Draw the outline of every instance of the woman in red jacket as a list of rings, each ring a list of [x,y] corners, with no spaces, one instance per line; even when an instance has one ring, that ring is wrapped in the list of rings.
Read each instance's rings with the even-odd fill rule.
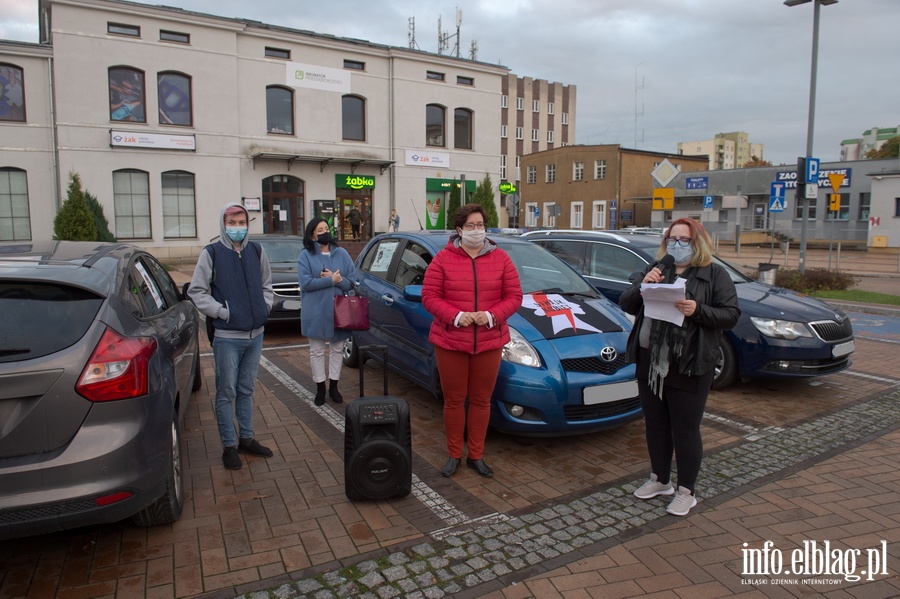
[[[483,461],[484,443],[491,411],[491,397],[498,373],[503,347],[510,339],[506,321],[521,305],[523,295],[517,271],[509,256],[492,241],[485,238],[486,216],[483,207],[477,204],[466,204],[454,212],[453,221],[456,231],[444,249],[439,251],[426,270],[422,294],[423,305],[434,317],[428,340],[434,344],[444,401],[443,415],[449,458],[440,473],[449,478],[456,472],[462,457],[464,433],[467,429],[468,456],[465,462],[481,476],[492,477],[494,472]],[[465,405],[467,396],[469,401],[468,414]]]

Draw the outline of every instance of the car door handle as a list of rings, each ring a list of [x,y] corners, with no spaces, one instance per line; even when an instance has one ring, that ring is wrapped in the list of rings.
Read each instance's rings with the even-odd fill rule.
[[[392,305],[394,301],[393,297],[391,295],[387,294],[383,294],[381,297],[382,302],[387,305]]]

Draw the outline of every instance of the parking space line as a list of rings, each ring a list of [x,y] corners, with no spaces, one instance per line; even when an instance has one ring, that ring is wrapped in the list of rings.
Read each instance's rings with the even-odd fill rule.
[[[851,370],[846,370],[841,373],[846,374],[858,377],[876,381],[881,382],[892,385],[900,385],[900,379],[883,377],[855,371]]]
[[[771,426],[761,428],[735,421],[712,413],[706,412],[703,418],[709,419],[726,426],[743,431],[742,435],[746,440],[755,441],[783,431],[783,427]]]
[[[860,339],[879,342],[896,344],[900,344],[900,340],[880,338],[881,337],[874,337],[857,334],[854,334],[855,339]]]
[[[439,519],[447,524],[448,528],[440,529],[441,532],[460,525],[480,522],[484,517],[497,516],[495,514],[475,519],[470,519],[461,511],[413,474],[412,479],[412,493],[418,500],[432,511]],[[344,430],[344,416],[327,406],[314,406],[314,394],[301,385],[272,362],[263,356],[259,364],[271,374],[289,390],[304,401],[321,416],[343,434]]]

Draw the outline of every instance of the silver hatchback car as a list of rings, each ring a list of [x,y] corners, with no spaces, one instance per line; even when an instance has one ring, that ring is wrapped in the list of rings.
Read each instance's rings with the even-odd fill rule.
[[[50,241],[0,244],[0,500],[0,540],[131,518],[136,524],[147,526],[172,522],[180,516],[184,502],[180,442],[183,419],[192,391],[200,387],[197,310],[185,300],[162,265],[148,253],[130,245],[113,243]]]

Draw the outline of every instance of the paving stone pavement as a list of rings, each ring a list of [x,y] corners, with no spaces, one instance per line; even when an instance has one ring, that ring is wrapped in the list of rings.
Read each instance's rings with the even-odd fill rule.
[[[596,597],[647,595],[651,590],[635,582],[652,576],[655,566],[634,558],[635,569],[610,563],[624,580],[633,571],[635,587],[612,586],[598,571],[575,585],[570,570],[557,574],[567,582],[560,587],[548,573],[605,552],[632,539],[655,534],[655,530],[672,525],[673,517],[665,513],[665,501],[639,501],[631,494],[644,480],[623,480],[581,498],[549,505],[529,513],[447,530],[430,539],[403,544],[374,558],[357,561],[351,559],[333,568],[309,573],[298,580],[284,581],[260,590],[259,584],[237,596],[243,599],[360,597],[364,599],[460,597],[521,597],[576,596],[570,592],[596,587]],[[699,505],[687,519],[677,519],[686,523],[709,506],[722,506],[770,482],[789,476],[883,436],[896,445],[900,413],[897,404],[900,392],[878,396],[789,429],[777,429],[705,457],[702,476],[704,482]],[[716,563],[727,570],[726,582],[706,574],[707,582],[692,580],[690,572],[680,572],[680,586],[692,596],[722,596],[755,589],[751,585],[742,589],[741,562],[742,542],[753,541],[759,546],[759,537],[745,521],[729,531],[727,544],[718,548]],[[867,550],[877,546],[879,540],[900,541],[900,504],[892,500],[892,507],[883,515],[886,522],[862,522],[841,531],[840,540],[854,548]],[[842,590],[877,585],[877,589],[840,596],[892,597],[900,595],[900,585],[895,562],[890,562],[892,574],[871,581],[843,582]],[[891,486],[872,489],[872,483],[852,482],[850,488],[860,485],[867,493],[881,491],[895,497],[900,488],[896,476],[884,476],[895,462],[873,471],[877,480],[889,479]],[[754,590],[766,596],[781,596],[787,582],[759,576],[768,581]],[[806,493],[809,506],[803,515],[815,521],[816,491]],[[847,536],[869,534],[868,545],[854,546]],[[694,548],[707,546],[716,539],[699,530],[701,536]],[[838,526],[843,518],[832,520],[822,516],[820,526]],[[897,548],[890,546],[890,560],[900,558]],[[776,504],[773,510],[760,509],[758,514],[785,509]],[[721,552],[734,554],[731,560],[721,560]],[[818,587],[808,582],[802,588],[808,592]],[[697,582],[710,587],[705,593],[696,587]],[[549,581],[546,589],[537,581]],[[799,508],[789,504],[788,512]]]

